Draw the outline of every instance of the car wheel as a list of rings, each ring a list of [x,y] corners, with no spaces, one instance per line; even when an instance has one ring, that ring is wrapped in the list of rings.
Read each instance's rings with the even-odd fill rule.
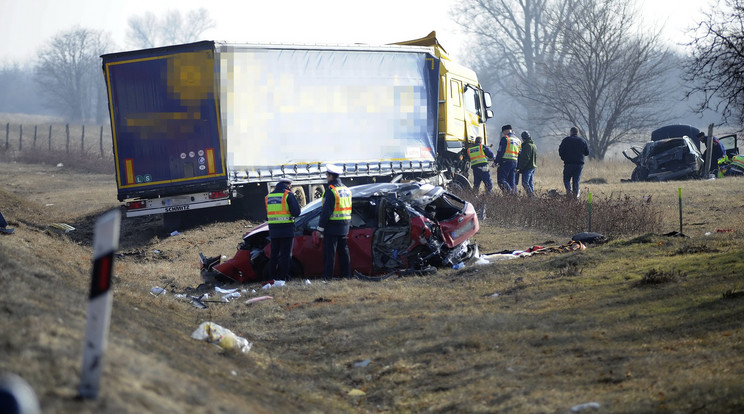
[[[636,167],[633,171],[631,175],[631,180],[634,181],[644,181],[647,179],[648,175],[648,169],[647,169],[643,167]]]

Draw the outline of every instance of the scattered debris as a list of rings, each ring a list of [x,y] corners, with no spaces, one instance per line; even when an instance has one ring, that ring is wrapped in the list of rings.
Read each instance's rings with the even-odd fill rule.
[[[261,296],[259,297],[253,298],[246,301],[245,304],[250,304],[266,300],[274,299],[273,298],[272,296]]]
[[[249,352],[253,344],[244,338],[236,335],[231,331],[211,322],[204,322],[191,334],[192,338],[205,341],[213,344],[223,349],[239,351],[243,353]]]
[[[154,286],[150,291],[150,294],[157,297],[158,296],[160,296],[166,294],[166,290],[163,288],[158,286]]]
[[[353,363],[353,367],[357,368],[361,368],[366,367],[370,364],[371,361],[368,359],[366,359],[362,361],[358,361]]]
[[[579,404],[572,407],[571,410],[573,412],[578,412],[587,409],[600,409],[601,405],[597,402],[589,402],[587,403]]]
[[[66,233],[70,232],[75,230],[75,228],[68,224],[62,223],[53,223],[49,225],[54,228],[59,230],[63,230]]]
[[[353,389],[347,393],[350,396],[364,396],[367,394],[363,391],[358,389]]]
[[[169,234],[171,235],[169,236],[176,236],[182,234],[176,230],[175,230]]]

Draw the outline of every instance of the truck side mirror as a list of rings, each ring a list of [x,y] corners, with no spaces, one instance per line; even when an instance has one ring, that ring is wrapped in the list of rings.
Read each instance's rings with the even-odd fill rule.
[[[486,111],[486,119],[489,119],[494,117],[494,114],[492,110],[488,109]]]

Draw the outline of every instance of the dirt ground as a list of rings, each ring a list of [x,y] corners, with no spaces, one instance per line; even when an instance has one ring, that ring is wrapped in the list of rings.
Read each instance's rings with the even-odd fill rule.
[[[192,228],[164,229],[159,218],[124,219],[114,267],[114,303],[99,399],[82,401],[78,396],[91,267],[93,225],[100,214],[119,205],[112,175],[82,174],[66,167],[1,162],[0,167],[0,209],[17,233],[0,237],[0,356],[0,370],[18,373],[33,387],[44,413],[184,413],[475,412],[564,412],[596,401],[602,412],[736,412],[744,406],[742,299],[739,271],[744,266],[738,236],[744,229],[740,219],[744,205],[736,203],[736,223],[726,226],[714,221],[724,215],[720,208],[710,220],[701,215],[685,222],[698,240],[643,239],[611,248],[605,253],[619,272],[604,268],[593,254],[538,258],[497,268],[469,268],[457,275],[449,269],[433,278],[400,279],[373,286],[362,281],[310,282],[296,281],[286,289],[262,290],[260,284],[235,286],[243,295],[239,301],[224,303],[212,291],[203,310],[176,296],[200,285],[198,255],[233,255],[242,234],[257,224],[251,221],[206,219]],[[710,310],[718,315],[686,329],[680,322],[689,310],[671,311],[659,302],[672,291],[628,289],[624,286],[655,269],[691,281],[695,273],[684,266],[720,272],[722,282],[703,294],[705,283],[695,290],[681,282],[674,287],[696,296],[693,311],[701,315]],[[482,252],[560,242],[567,236],[531,231],[485,227],[478,237]],[[250,353],[227,352],[190,336],[204,321],[216,322],[254,343]],[[672,269],[664,261],[645,264],[642,259],[656,255],[678,262]],[[665,222],[675,229],[674,194],[665,203],[672,207]],[[637,247],[635,259],[615,255],[615,249]],[[246,305],[246,298],[271,295],[273,299]],[[732,300],[721,302],[722,285],[728,287]],[[590,296],[582,294],[595,279],[599,284]],[[52,224],[63,223],[76,228],[68,233]],[[163,286],[166,294],[156,297],[150,291]],[[627,316],[618,312],[625,305],[635,308]],[[609,319],[592,319],[601,310]],[[711,239],[701,239],[711,228],[714,233]],[[703,196],[717,193],[712,186]],[[716,228],[734,231],[715,234]],[[504,302],[494,302],[500,291]],[[614,327],[615,319],[628,322]]]

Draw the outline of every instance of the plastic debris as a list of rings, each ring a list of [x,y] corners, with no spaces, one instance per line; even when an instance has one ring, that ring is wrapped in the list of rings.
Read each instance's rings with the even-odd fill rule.
[[[244,338],[236,335],[228,329],[211,322],[204,322],[191,334],[192,338],[205,341],[216,345],[225,350],[233,350],[245,353],[249,352],[253,344]]]
[[[485,265],[490,264],[490,262],[482,257],[479,257],[477,261],[474,262],[474,265]]]
[[[61,162],[56,165],[58,167],[64,167],[63,162],[62,164]]]
[[[223,289],[218,286],[215,286],[215,292],[222,294],[229,294],[237,292],[238,290],[237,288],[231,289]]]
[[[463,261],[452,266],[453,269],[457,270],[461,269],[465,267],[465,263],[464,265]]]
[[[160,296],[165,294],[166,292],[167,291],[163,288],[158,286],[155,286],[151,288],[150,293],[151,295],[156,296]]]
[[[221,299],[222,302],[228,302],[232,299],[236,299],[241,297],[241,293],[236,291],[235,292],[229,293],[227,294],[222,296]]]
[[[262,296],[254,298],[253,298],[246,301],[245,303],[248,304],[254,303],[266,300],[273,299],[273,297],[271,296]]]
[[[175,230],[169,234],[171,235],[169,236],[176,236],[182,234],[176,230]]]
[[[71,232],[69,231],[73,231],[76,229],[74,227],[68,224],[64,223],[53,223],[49,225],[55,229],[62,230],[66,233]]]
[[[363,391],[358,389],[353,389],[347,393],[350,396],[364,396],[367,394]]]
[[[306,279],[304,283],[306,285],[310,285],[311,283],[309,279]]]
[[[371,361],[368,359],[364,359],[366,360],[355,362],[353,363],[353,367],[367,367],[370,363]]]
[[[602,406],[597,402],[589,402],[587,403],[579,404],[572,407],[571,410],[573,412],[578,412],[587,409],[598,409]]]
[[[273,287],[278,287],[285,286],[286,282],[282,280],[272,280],[267,282],[263,285],[261,289],[265,289],[263,290],[269,289]]]

